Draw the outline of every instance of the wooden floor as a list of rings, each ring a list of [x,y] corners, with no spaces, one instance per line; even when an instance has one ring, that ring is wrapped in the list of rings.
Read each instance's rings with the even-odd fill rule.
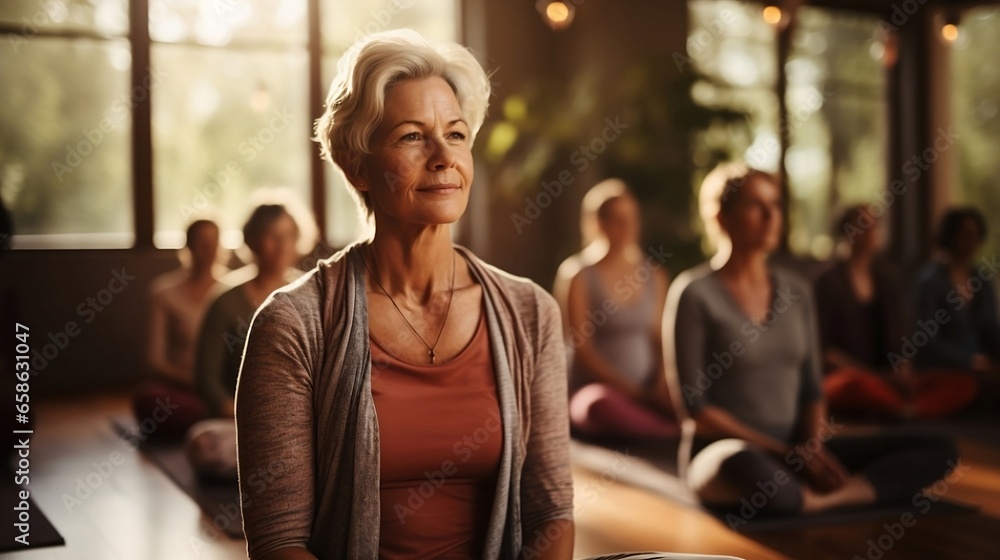
[[[194,503],[158,470],[111,430],[107,417],[127,411],[127,398],[123,395],[56,400],[39,405],[32,454],[31,492],[34,499],[66,540],[66,546],[24,551],[0,556],[13,559],[96,560],[245,559],[244,542],[216,533]],[[787,559],[877,559],[867,555],[868,541],[885,533],[881,521],[817,528],[750,539],[733,532],[712,517],[582,469],[574,469],[577,492],[577,557],[629,550],[659,550],[679,552],[725,554],[756,560]],[[948,498],[980,505],[980,514],[937,518],[923,517],[878,560],[1000,558],[1000,450],[962,441],[963,460],[971,469],[946,490]],[[63,495],[75,495],[79,482],[117,451],[125,458],[79,506],[67,508]]]

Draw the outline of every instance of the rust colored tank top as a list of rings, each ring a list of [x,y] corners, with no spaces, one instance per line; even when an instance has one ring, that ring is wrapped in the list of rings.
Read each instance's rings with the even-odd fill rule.
[[[399,360],[371,337],[372,367],[372,389],[380,436],[380,492],[381,516],[379,549],[382,560],[422,557],[444,559],[481,557],[494,495],[503,439],[491,352],[485,321],[482,317],[471,341],[458,356],[442,364],[413,364]]]

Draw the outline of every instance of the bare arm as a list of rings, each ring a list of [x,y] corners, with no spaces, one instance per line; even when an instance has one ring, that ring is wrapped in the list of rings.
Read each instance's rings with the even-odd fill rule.
[[[747,425],[733,416],[722,408],[711,405],[706,405],[698,410],[693,416],[698,426],[698,431],[715,436],[741,439],[764,448],[778,456],[784,456],[792,447],[782,441],[757,430]]]
[[[807,477],[812,486],[821,491],[825,492],[833,490],[842,486],[849,476],[848,472],[834,456],[825,449],[824,442],[834,435],[827,428],[827,410],[823,400],[819,399],[804,405],[802,412],[802,431],[801,435],[803,443],[792,447],[797,451],[801,449],[800,460],[806,471]]]
[[[802,411],[802,422],[799,436],[803,442],[812,438],[820,439],[829,434],[824,434],[824,426],[826,423],[827,410],[823,400],[818,400],[804,405]]]
[[[192,385],[191,373],[170,361],[167,355],[168,319],[162,292],[153,295],[151,303],[150,316],[147,343],[147,365],[153,374],[172,382],[188,386]]]
[[[562,323],[564,327],[564,336],[568,338],[571,335],[568,329],[570,324],[569,320],[568,311],[569,286],[571,281],[579,271],[579,267],[578,260],[574,257],[570,257],[562,262],[557,271],[553,286],[552,294],[560,308],[561,312]]]

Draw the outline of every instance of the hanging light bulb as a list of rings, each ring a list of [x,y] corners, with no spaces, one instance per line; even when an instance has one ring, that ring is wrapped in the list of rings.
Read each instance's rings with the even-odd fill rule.
[[[575,6],[571,0],[564,1],[560,0],[537,0],[536,7],[543,19],[550,28],[557,31],[567,28],[571,24],[575,14]]]
[[[944,39],[949,42],[953,42],[958,39],[959,34],[959,30],[957,25],[953,23],[947,23],[941,27],[941,34]]]
[[[766,23],[772,25],[776,25],[780,23],[782,18],[782,11],[778,6],[772,5],[767,5],[762,12],[762,16]]]
[[[955,9],[951,8],[945,11],[943,15],[944,21],[940,31],[942,37],[946,42],[951,43],[959,39],[958,14]]]

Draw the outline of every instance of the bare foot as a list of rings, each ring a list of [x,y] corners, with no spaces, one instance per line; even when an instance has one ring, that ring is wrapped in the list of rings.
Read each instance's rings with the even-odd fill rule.
[[[834,491],[824,494],[819,493],[807,487],[803,489],[803,512],[816,512],[838,507],[874,503],[876,496],[874,488],[866,478],[859,476],[852,476],[844,484]]]

